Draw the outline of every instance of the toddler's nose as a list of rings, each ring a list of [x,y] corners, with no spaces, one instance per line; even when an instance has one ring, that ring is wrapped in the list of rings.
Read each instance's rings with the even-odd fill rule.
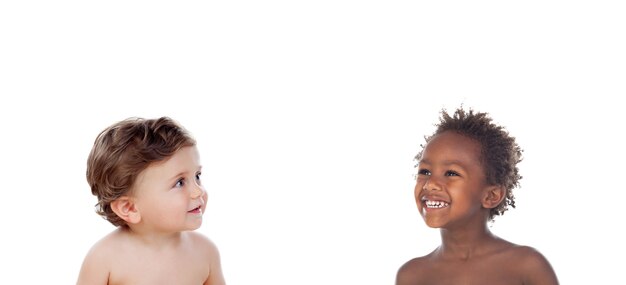
[[[192,189],[192,190],[190,194],[192,199],[197,199],[197,198],[202,196],[204,192],[204,190],[201,186],[197,185]]]
[[[427,181],[424,183],[423,190],[436,191],[442,190],[441,189],[440,185],[438,182],[432,175],[431,177],[429,177]]]

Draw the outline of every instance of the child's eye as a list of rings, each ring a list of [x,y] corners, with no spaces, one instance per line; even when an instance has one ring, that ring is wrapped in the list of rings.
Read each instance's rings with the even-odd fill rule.
[[[178,180],[177,180],[174,186],[176,188],[180,188],[184,186],[185,184],[185,182],[183,178],[182,178]]]
[[[418,174],[419,175],[431,175],[430,171],[427,169],[419,169]]]
[[[198,172],[195,177],[197,179],[195,180],[199,182],[198,183],[200,182],[201,178],[200,178],[202,173],[200,172]]]
[[[446,171],[445,176],[460,176],[459,173],[451,170],[447,170],[449,171]]]

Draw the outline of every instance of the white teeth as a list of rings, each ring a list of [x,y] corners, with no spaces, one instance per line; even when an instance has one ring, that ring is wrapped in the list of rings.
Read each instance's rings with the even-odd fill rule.
[[[448,206],[449,204],[449,203],[441,201],[437,201],[427,200],[425,202],[426,207],[429,208],[443,208]]]

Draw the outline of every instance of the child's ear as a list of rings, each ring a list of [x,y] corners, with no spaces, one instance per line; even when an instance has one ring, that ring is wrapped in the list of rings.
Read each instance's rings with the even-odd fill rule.
[[[138,210],[132,197],[127,196],[123,196],[111,202],[111,207],[114,213],[129,224],[135,224],[140,222],[141,216]]]
[[[492,185],[494,186],[488,186],[485,190],[482,202],[482,206],[485,208],[491,209],[496,207],[502,202],[506,195],[506,191],[502,186],[496,185]]]

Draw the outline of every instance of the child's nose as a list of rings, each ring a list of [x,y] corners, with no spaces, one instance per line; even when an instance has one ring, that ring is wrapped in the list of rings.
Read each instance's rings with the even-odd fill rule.
[[[435,177],[431,176],[426,180],[425,184],[424,182],[423,190],[436,191],[442,190],[440,184]]]
[[[204,189],[199,185],[195,185],[192,189],[190,194],[192,199],[197,199],[195,198],[201,197],[204,192]]]

